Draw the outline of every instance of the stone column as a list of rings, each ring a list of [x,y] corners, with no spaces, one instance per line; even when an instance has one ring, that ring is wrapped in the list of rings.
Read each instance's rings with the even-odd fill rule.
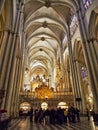
[[[81,100],[82,98],[81,103],[81,109],[84,113],[84,110],[86,110],[86,100],[84,94],[82,86],[83,88],[82,84],[83,86],[82,81],[82,79],[81,72],[82,74],[81,69],[81,65],[77,59],[76,58],[76,62],[77,72],[79,84],[79,87],[81,95]]]
[[[4,69],[3,71],[4,77],[3,76],[4,80],[3,78],[3,84],[2,84],[5,90],[5,96],[7,92],[7,87],[9,79],[10,67],[10,62],[11,58],[10,55],[11,57],[10,53],[11,54],[12,40],[13,34],[10,34],[9,39],[8,45],[10,46],[7,47],[8,53],[6,56],[8,58],[4,59],[6,60],[5,63],[5,68],[3,65]],[[2,105],[2,108],[4,108],[4,103],[6,99],[4,98],[6,97],[4,97]]]
[[[94,79],[96,89],[98,92],[98,49],[97,51],[98,47],[98,42],[96,38],[96,40],[94,39],[89,39],[88,43],[89,47],[90,55],[91,60],[90,58],[92,65],[91,63],[92,67],[92,71]],[[95,49],[95,45],[97,45],[96,47]],[[98,93],[97,94],[98,96]]]
[[[57,64],[56,66],[57,61],[56,56],[57,54],[55,52],[55,57],[54,61],[53,70],[52,75],[53,73],[53,80],[52,80],[54,84],[56,90],[57,90],[57,86],[56,75],[57,74],[56,70],[57,72],[56,68]]]
[[[80,93],[80,87],[78,74],[77,66],[77,62],[74,58],[73,62],[75,63],[73,63],[75,68],[75,72],[77,84],[78,89],[77,87],[78,95],[79,97]]]
[[[12,35],[10,31],[9,30],[5,30],[7,31],[4,31],[4,36],[2,42],[3,46],[2,47],[1,54],[0,58],[1,56],[0,63],[0,71],[1,75],[0,82],[0,87],[1,89],[4,88],[5,72],[6,74],[7,65],[9,57],[10,49],[10,45],[8,44],[11,44],[11,35]]]
[[[24,69],[23,70],[24,66],[23,67],[24,63],[23,60],[24,62],[24,56],[23,56],[25,44],[24,39],[25,41],[24,36],[24,31],[22,31],[21,34],[22,35],[21,46],[20,45],[20,41],[18,42],[18,46],[16,58],[17,58],[17,63],[15,71],[14,84],[13,94],[12,92],[13,96],[13,101],[10,103],[12,104],[10,107],[10,108],[11,112],[10,112],[14,117],[18,117],[19,103],[19,95],[21,87],[21,82],[23,82],[22,79],[22,73]],[[23,18],[23,13],[21,10],[21,18]],[[13,109],[12,107],[11,107],[14,103]],[[21,27],[22,29],[23,24]]]
[[[5,0],[0,0],[0,15],[2,11],[2,9],[4,6],[4,4]]]
[[[24,80],[24,76],[25,66],[25,57],[26,43],[26,35],[25,31],[24,24],[22,26],[23,29],[22,34],[22,38],[21,43],[22,41],[21,45],[22,43],[21,50],[22,61],[21,65],[22,63],[21,74],[20,79],[21,77],[20,82],[20,91],[23,92],[23,87],[24,83],[23,85]],[[22,11],[22,17],[23,23],[25,22],[24,19],[24,13]]]
[[[65,92],[69,91],[69,81],[68,72],[65,66],[64,70],[65,68],[65,78],[64,83],[65,81],[65,86],[64,90]]]
[[[19,71],[18,73],[19,61],[19,56],[17,56],[16,59],[16,65],[14,79],[14,84],[13,88],[12,97],[10,108],[10,113],[13,117],[14,115],[14,110],[16,98],[16,93],[17,87],[20,87],[18,86],[17,85],[18,77]],[[19,93],[18,92],[18,94],[19,94]]]
[[[13,49],[12,57],[11,64],[10,68],[11,66],[9,74],[10,76],[8,79],[7,88],[6,92],[5,101],[4,107],[7,111],[8,110],[9,115],[10,113],[10,108],[12,100],[13,99],[11,99],[14,85],[14,78],[15,74],[16,62],[17,61],[16,56],[16,51],[17,47],[15,46]],[[15,44],[18,45],[17,41],[16,40]],[[18,39],[18,38],[17,37],[17,39]],[[15,48],[16,48],[16,49],[15,50]],[[13,53],[14,53],[14,54],[13,55]]]
[[[96,51],[94,51],[96,59],[98,58],[98,40],[93,38],[92,41],[93,45],[92,43],[93,49]]]
[[[19,40],[18,46],[17,50],[16,48],[17,52],[16,59],[17,57],[16,66],[14,79],[14,83],[12,96],[13,96],[10,108],[10,112],[12,115],[12,116],[16,117],[18,113],[16,112],[18,112],[17,103],[18,102],[17,95],[19,96],[19,91],[17,91],[20,87],[21,89],[21,84],[19,83],[23,81],[21,81],[22,79],[21,73],[23,70],[22,63],[24,59],[23,55],[24,45],[25,42],[23,41],[25,40],[23,36],[24,36],[24,31],[21,32],[22,37],[21,40],[22,38],[21,42],[21,44]],[[23,18],[23,13],[21,10],[21,20],[22,18],[21,23],[20,26],[21,25],[21,28],[22,30],[23,28],[22,29],[23,24],[22,26],[21,24],[24,22],[22,22]]]
[[[81,97],[82,99],[81,90],[80,92],[81,84],[79,82],[79,73],[80,73],[78,69],[77,62],[78,61],[74,59],[74,61],[75,73],[77,84],[77,89],[76,87],[78,94],[78,96],[76,101],[78,105],[78,107],[82,112],[83,108],[81,107],[83,107]],[[80,98],[80,99],[79,100],[79,98]]]
[[[62,79],[62,83],[63,81],[62,85],[62,89],[64,92],[66,88],[66,84],[64,84],[68,81],[66,81],[67,79],[65,77],[65,72],[66,74],[64,66],[63,53],[63,49],[62,44],[61,42],[60,49],[60,63],[61,67]]]
[[[5,30],[0,31],[4,33],[4,34],[2,42],[2,46],[0,58],[0,68],[2,71],[2,67],[1,69],[4,59],[4,57],[6,53],[7,44],[10,30],[7,29]]]
[[[76,102],[76,98],[81,96],[79,95],[78,90],[78,86],[76,76],[77,74],[75,70],[74,60],[72,51],[72,47],[71,38],[70,32],[69,21],[68,23],[68,29],[69,27],[68,32],[68,43],[69,55],[70,65],[72,78],[73,84],[73,88],[72,88],[74,96],[74,102],[76,106],[77,107],[78,107],[78,103]]]
[[[92,91],[94,98],[94,105],[95,111],[98,111],[98,69],[96,67],[96,63],[98,64],[97,60],[94,53],[94,55],[92,55],[93,51],[95,53],[96,51],[94,50],[92,45],[90,45],[91,43],[92,42],[88,39],[90,39],[86,28],[86,24],[84,15],[82,13],[81,4],[80,6],[80,1],[78,0],[79,8],[76,13],[77,14],[79,26],[82,40],[82,44],[83,48],[84,56],[85,59],[88,72],[88,76],[90,83],[91,88],[92,86]],[[96,72],[94,71],[97,70]]]
[[[16,113],[16,116],[18,116],[19,104],[19,95],[21,87],[21,81],[22,67],[22,59],[20,59],[19,62],[19,68],[17,69],[19,69],[18,73],[19,71],[17,84],[16,94],[16,98],[15,102],[14,113]]]
[[[2,62],[1,71],[1,89],[4,89],[5,91],[4,97],[2,101],[1,107],[3,110],[4,106],[5,96],[6,95],[7,87],[6,87],[8,82],[8,78],[9,66],[8,68],[9,64],[10,56],[10,52],[12,40],[12,31],[11,33],[10,31],[8,36],[10,36],[6,39],[8,39],[7,42],[7,46],[4,48],[6,48],[5,53],[4,57],[3,55],[4,61]]]
[[[4,32],[2,28],[0,31],[0,56],[1,58],[3,48],[4,46],[3,41],[2,43],[4,36]]]
[[[19,81],[20,91],[23,92],[23,84],[24,86],[23,81],[24,77],[25,65],[25,57],[26,43],[26,35],[24,26],[26,25],[22,24],[22,23],[26,22],[24,20],[24,11],[23,13],[24,4],[21,12],[21,22],[22,20],[21,26],[22,30],[21,35],[22,36],[21,39],[21,49],[20,56],[22,60],[21,63],[21,67],[22,65],[21,69],[20,80]]]
[[[13,95],[15,99],[14,102],[13,111],[12,109],[13,115],[13,116],[17,117],[18,115],[17,116],[18,112],[17,114],[19,108],[18,107],[19,103],[18,105],[19,101],[19,99],[18,99],[20,91],[20,81],[21,77],[20,79],[21,75],[21,73],[22,69],[21,71],[22,67],[22,61],[21,57],[18,57],[17,69],[17,73],[16,78],[17,79],[16,82],[15,87],[14,85],[15,89],[15,93]]]
[[[68,82],[67,80],[68,84],[67,82],[69,93],[72,89],[71,86],[72,88],[71,84],[70,75],[70,70],[67,70],[66,74],[67,72],[67,78]]]
[[[14,79],[16,64],[16,59],[17,51],[17,47],[19,43],[18,30],[19,32],[20,22],[21,13],[20,9],[16,11],[18,11],[17,17],[15,18],[17,18],[16,23],[15,29],[15,33],[12,46],[11,55],[10,60],[11,58],[10,65],[10,73],[9,74],[10,76],[8,81],[9,81],[7,85],[7,89],[5,99],[6,99],[8,100],[5,100],[4,107],[6,109],[7,109],[9,114],[10,114],[10,110],[11,100],[12,93],[14,84]]]

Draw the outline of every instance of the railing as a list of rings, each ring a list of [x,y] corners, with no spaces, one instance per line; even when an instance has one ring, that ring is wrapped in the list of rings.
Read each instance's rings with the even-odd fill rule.
[[[65,100],[63,99],[68,100],[73,100],[73,96],[72,92],[56,92],[50,97],[52,98],[47,98],[47,100],[52,100],[61,99]],[[37,93],[27,92],[29,93],[23,92],[20,93],[20,98],[26,100],[40,100],[36,94]],[[45,99],[46,99],[46,98],[45,97]]]

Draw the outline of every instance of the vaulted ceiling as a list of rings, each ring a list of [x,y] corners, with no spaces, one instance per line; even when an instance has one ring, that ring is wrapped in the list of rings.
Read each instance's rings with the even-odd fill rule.
[[[26,46],[28,58],[28,61],[30,69],[31,75],[34,74],[42,74],[49,75],[52,70],[52,68],[55,64],[55,60],[57,59],[58,52],[60,47],[62,43],[64,49],[66,45],[66,43],[64,43],[64,39],[67,34],[68,30],[68,24],[66,23],[70,22],[70,17],[72,13],[74,10],[75,1],[73,0],[25,0],[24,8],[24,12],[25,18],[24,17],[25,23],[25,28]]]

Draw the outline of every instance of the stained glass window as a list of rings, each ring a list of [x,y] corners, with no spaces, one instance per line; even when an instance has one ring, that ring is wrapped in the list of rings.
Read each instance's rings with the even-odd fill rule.
[[[74,14],[71,19],[72,19],[71,22],[70,26],[71,36],[73,36],[75,32],[77,27],[78,27],[78,23],[77,18]]]
[[[83,0],[84,6],[86,10],[91,4],[92,4],[93,0]]]
[[[85,67],[82,67],[82,78],[88,77],[87,76],[87,71]]]

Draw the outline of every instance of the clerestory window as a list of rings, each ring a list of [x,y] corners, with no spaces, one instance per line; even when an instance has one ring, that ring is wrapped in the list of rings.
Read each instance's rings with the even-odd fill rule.
[[[92,4],[93,0],[83,0],[85,10],[86,9],[88,9],[88,7]]]

